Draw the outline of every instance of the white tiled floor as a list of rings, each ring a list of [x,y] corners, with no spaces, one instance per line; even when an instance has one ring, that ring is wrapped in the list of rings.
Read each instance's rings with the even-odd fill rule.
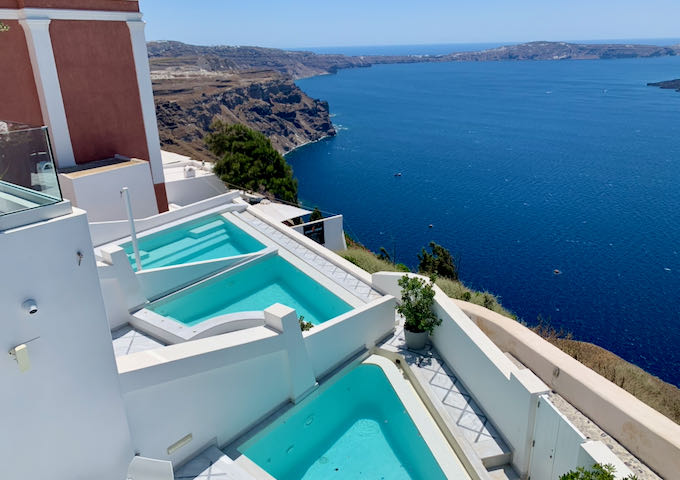
[[[428,343],[424,349],[419,351],[409,350],[406,346],[403,331],[403,323],[397,329],[392,337],[385,341],[382,347],[401,353],[409,363],[410,367],[418,372],[418,376],[426,381],[430,390],[441,402],[445,410],[464,436],[483,460],[491,457],[509,455],[509,449],[487,417],[456,376],[454,372],[449,368],[433,346]]]
[[[234,213],[241,219],[305,262],[312,266],[350,292],[367,302],[371,301],[382,296],[381,294],[374,290],[367,284],[353,276],[352,274],[335,265],[327,260],[276,229],[247,212]]]
[[[114,353],[116,357],[164,346],[164,344],[153,338],[137,330],[128,325],[126,325],[111,332],[113,340]]]

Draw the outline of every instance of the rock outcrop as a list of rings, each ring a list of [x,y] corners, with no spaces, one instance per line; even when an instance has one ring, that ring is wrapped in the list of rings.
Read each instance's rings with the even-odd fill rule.
[[[664,89],[673,89],[679,92],[680,92],[680,79],[675,79],[673,80],[664,81],[651,83],[646,84],[649,86],[653,86],[658,87]]]
[[[190,75],[179,77],[154,78],[153,83],[160,137],[163,148],[204,160],[215,160],[202,141],[213,121],[220,120],[230,123],[241,123],[265,134],[277,150],[283,153],[301,145],[335,134],[326,102],[312,99],[299,89],[291,79],[272,72],[242,72],[238,74]]]

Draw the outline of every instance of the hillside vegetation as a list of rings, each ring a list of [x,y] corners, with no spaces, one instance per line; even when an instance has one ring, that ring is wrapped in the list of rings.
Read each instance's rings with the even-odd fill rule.
[[[516,317],[502,306],[494,295],[488,292],[481,292],[475,291],[465,286],[462,282],[442,277],[437,277],[436,283],[442,291],[452,298],[465,300],[485,307],[500,314],[514,319]],[[385,271],[408,272],[409,270],[404,264],[396,264],[384,259],[379,258],[374,253],[353,242],[346,251],[338,252],[342,257],[370,273]]]
[[[680,389],[648,373],[611,352],[591,343],[562,338],[546,339],[566,353],[636,397],[640,400],[680,425]]]

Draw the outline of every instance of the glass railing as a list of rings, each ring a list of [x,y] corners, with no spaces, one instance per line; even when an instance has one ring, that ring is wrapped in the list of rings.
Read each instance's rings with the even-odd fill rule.
[[[0,121],[0,216],[20,211],[49,205],[60,202],[62,198],[46,127],[33,127],[11,122]]]

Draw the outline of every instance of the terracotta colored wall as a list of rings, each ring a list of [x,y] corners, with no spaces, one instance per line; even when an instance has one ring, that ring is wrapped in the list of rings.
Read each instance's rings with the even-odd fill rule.
[[[154,190],[156,197],[157,202],[157,206],[159,213],[165,212],[169,210],[168,204],[167,193],[165,183],[154,184]]]
[[[0,33],[0,120],[9,120],[39,126],[43,124],[42,115],[23,29],[16,20],[1,20],[4,24],[10,27],[9,31]]]
[[[125,22],[83,21],[66,21],[54,20],[50,25],[50,32],[75,159],[80,164],[111,157],[116,153],[145,160],[149,159],[129,30]]]
[[[14,9],[19,8],[17,0],[0,0],[0,8],[5,8]],[[6,20],[4,23],[7,24]]]
[[[13,3],[20,8],[42,8],[65,9],[93,10],[139,12],[138,2],[126,0],[13,0],[0,0],[0,6],[2,2],[9,3]],[[16,6],[6,8],[17,8]]]

